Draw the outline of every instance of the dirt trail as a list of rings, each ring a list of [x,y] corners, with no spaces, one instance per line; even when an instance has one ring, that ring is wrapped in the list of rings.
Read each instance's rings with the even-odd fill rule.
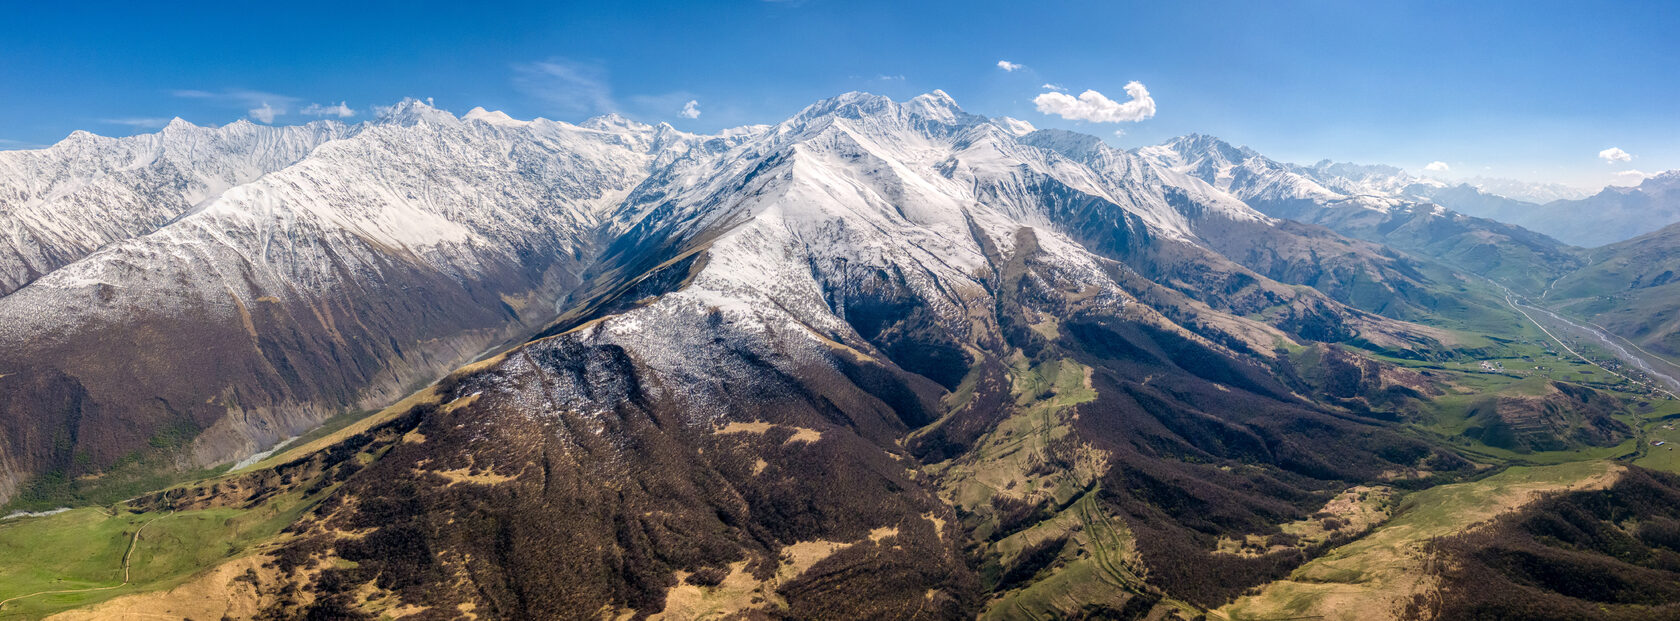
[[[59,594],[68,594],[94,592],[118,589],[127,586],[131,581],[130,561],[140,536],[147,526],[156,521],[171,516],[173,511],[168,514],[151,519],[141,525],[132,536],[130,544],[122,557],[123,582],[117,585],[79,589],[57,590],[49,590],[16,596],[0,601],[0,613],[3,613],[6,605],[12,602],[42,595]]]

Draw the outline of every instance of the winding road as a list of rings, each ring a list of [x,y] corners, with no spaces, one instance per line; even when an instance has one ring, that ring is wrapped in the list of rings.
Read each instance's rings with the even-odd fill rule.
[[[1609,369],[1574,350],[1563,340],[1530,314],[1528,310],[1543,313],[1554,320],[1591,335],[1606,345],[1616,357],[1630,363],[1654,378],[1673,388],[1665,388],[1661,385],[1651,386],[1656,390],[1675,398],[1680,398],[1674,391],[1680,389],[1680,380],[1660,370],[1644,357],[1629,351],[1604,331],[1566,318],[1551,310],[1517,301],[1519,297],[1502,284],[1489,280],[1503,291],[1508,304],[1564,349],[1576,357],[1615,376],[1636,384],[1646,383]]]

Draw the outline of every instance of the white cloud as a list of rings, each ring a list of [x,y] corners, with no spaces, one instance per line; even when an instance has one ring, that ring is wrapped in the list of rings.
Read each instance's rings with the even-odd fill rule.
[[[1633,156],[1620,148],[1612,147],[1599,152],[1598,157],[1605,160],[1607,163],[1624,162],[1632,161]]]
[[[1647,178],[1655,176],[1655,174],[1636,170],[1625,170],[1611,173],[1616,179],[1615,184],[1628,185],[1637,185]]]
[[[168,124],[171,119],[149,117],[141,118],[130,117],[128,118],[114,118],[100,119],[99,122],[107,124],[120,125],[142,129],[150,129],[161,128]]]
[[[1041,88],[1052,91],[1060,92],[1064,92],[1067,90],[1065,88],[1059,85],[1050,83],[1046,83],[1042,85],[1041,84]]]
[[[692,99],[683,105],[680,115],[685,118],[692,119],[698,118],[701,113],[697,100]]]
[[[273,122],[277,114],[283,114],[284,112],[273,107],[267,102],[263,102],[261,106],[249,110],[248,115],[253,119],[268,124]]]
[[[1442,161],[1434,161],[1427,164],[1424,168],[1425,171],[1436,172],[1446,172],[1450,170],[1450,166],[1446,163]]]
[[[1025,68],[1025,66],[1021,64],[1012,62],[1005,60],[999,60],[996,65],[999,68],[1007,72],[1013,72]]]
[[[224,89],[220,91],[209,91],[188,89],[172,91],[173,95],[184,98],[204,100],[216,105],[231,108],[245,109],[250,118],[266,123],[272,123],[275,118],[287,114],[291,108],[299,102],[298,98],[279,94],[243,89]]]
[[[346,102],[341,101],[339,104],[326,106],[317,103],[313,103],[299,111],[301,114],[313,116],[336,116],[339,118],[347,118],[355,116],[356,112],[352,109],[348,107]]]
[[[885,74],[877,76],[876,80],[889,82],[894,81],[903,81],[906,79],[904,75],[898,74],[888,75]]]
[[[1076,98],[1062,92],[1047,92],[1039,95],[1033,101],[1041,113],[1059,116],[1066,119],[1104,123],[1123,122],[1136,122],[1153,117],[1156,112],[1156,104],[1142,83],[1133,80],[1124,87],[1131,100],[1124,102],[1116,102],[1094,90],[1087,90]]]
[[[1116,138],[1120,138],[1125,136],[1126,134],[1125,130],[1121,129],[1118,129],[1113,132]]]
[[[630,95],[625,97],[621,107],[612,111],[629,114],[636,118],[669,118],[673,112],[682,118],[697,118],[702,111],[696,93],[684,90],[648,95]],[[694,101],[694,110],[697,116],[691,117],[684,115],[690,101]]]
[[[544,61],[514,65],[513,86],[527,95],[546,102],[559,111],[571,113],[600,113],[617,111],[617,106],[613,99],[605,69],[595,65],[557,58]]]

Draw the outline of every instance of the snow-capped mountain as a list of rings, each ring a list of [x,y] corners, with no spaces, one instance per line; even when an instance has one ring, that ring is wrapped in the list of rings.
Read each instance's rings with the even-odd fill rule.
[[[1529,183],[1502,179],[1475,178],[1454,182],[1412,175],[1397,167],[1340,163],[1325,160],[1309,166],[1274,161],[1246,147],[1236,147],[1208,135],[1188,135],[1161,145],[1138,148],[1136,154],[1162,167],[1195,176],[1245,201],[1269,215],[1324,224],[1340,232],[1416,250],[1441,240],[1424,238],[1405,240],[1371,235],[1373,221],[1384,222],[1379,228],[1398,228],[1389,212],[1466,223],[1466,215],[1478,223],[1473,228],[1495,230],[1498,236],[1515,239],[1543,255],[1555,255],[1529,233],[1515,231],[1516,226],[1578,246],[1594,247],[1632,238],[1680,220],[1680,214],[1660,175],[1632,188],[1608,187],[1596,193],[1556,184]],[[1341,211],[1320,211],[1319,206],[1352,206],[1386,215]]]
[[[1465,214],[1520,226],[1577,246],[1593,248],[1633,238],[1680,220],[1680,200],[1672,194],[1676,173],[1672,171],[1645,180],[1641,185],[1629,187],[1608,186],[1597,192],[1534,183],[1526,192],[1522,183],[1505,180],[1468,180],[1455,184],[1413,185],[1402,188],[1404,194],[1445,206]],[[1518,189],[1512,192],[1497,191],[1500,187]]]
[[[904,102],[857,92],[817,103],[784,122],[693,142],[629,191],[600,221],[602,245],[556,321],[534,338],[450,376],[381,431],[404,440],[340,492],[358,501],[333,505],[294,530],[304,558],[345,549],[372,575],[408,574],[398,557],[360,552],[359,532],[402,533],[403,541],[472,568],[472,581],[419,575],[415,597],[542,619],[578,610],[696,616],[690,586],[732,598],[728,609],[816,618],[923,609],[944,618],[976,606],[974,577],[953,529],[962,521],[1007,521],[1013,529],[1066,508],[1058,494],[1135,494],[1121,479],[1141,472],[1198,482],[1185,496],[1249,518],[1298,510],[1255,493],[1251,475],[1213,467],[1215,459],[1247,459],[1274,490],[1309,499],[1318,489],[1411,465],[1369,453],[1358,442],[1399,443],[1387,430],[1320,410],[1269,375],[1286,350],[1314,340],[1360,339],[1397,350],[1438,344],[1439,332],[1349,308],[1316,289],[1285,285],[1220,253],[1254,239],[1267,267],[1301,265],[1292,255],[1322,255],[1312,266],[1357,269],[1368,288],[1407,287],[1404,266],[1359,242],[1267,217],[1208,183],[1068,132],[1038,131],[965,113],[936,91]],[[1070,468],[999,464],[979,483],[959,483],[1001,420],[1022,413],[1018,405],[1060,391],[1091,391],[1089,405],[1057,410],[1025,436],[1056,441],[1042,450]],[[1159,520],[1146,554],[1156,562],[1195,535]],[[911,464],[948,461],[950,490],[911,472]],[[1027,389],[1022,371],[1066,368],[1057,386]],[[1116,606],[1145,586],[1129,583],[1102,596]],[[1351,459],[1303,457],[1326,446]],[[1207,455],[1193,467],[1181,454]]]
[[[1558,200],[1577,200],[1594,194],[1592,190],[1562,184],[1533,182],[1501,178],[1493,178],[1476,176],[1457,180],[1461,184],[1468,185],[1483,193],[1535,204],[1542,204]]]
[[[271,127],[240,121],[220,128],[198,127],[177,117],[158,133],[111,139],[80,131],[48,149],[0,151],[0,250],[0,295],[7,294],[31,281],[107,245],[149,233],[200,206],[229,189],[300,161],[322,143],[355,133],[356,129],[335,121],[321,121],[299,126]]]
[[[1572,200],[1559,200],[1540,205],[1505,206],[1495,217],[1504,217],[1515,223],[1553,234],[1568,242],[1588,247],[1597,247],[1633,239],[1680,221],[1680,171],[1668,171],[1643,180],[1637,187],[1610,186],[1591,196]]]
[[[4,153],[21,174],[5,179],[25,199],[14,213],[26,227],[24,274],[45,273],[0,299],[0,350],[4,350],[6,412],[38,428],[86,440],[75,450],[105,464],[150,438],[156,420],[194,430],[193,462],[212,463],[252,452],[302,431],[340,409],[373,407],[498,343],[552,319],[554,301],[576,284],[604,213],[664,159],[701,141],[675,130],[604,118],[581,127],[542,120],[510,125],[479,117],[467,121],[412,100],[395,106],[381,120],[349,128],[331,122],[276,130],[242,123],[215,130],[175,124],[158,134],[112,141],[80,133],[46,151]],[[37,471],[68,455],[29,453],[0,458],[9,474]],[[75,230],[83,222],[108,223],[80,236],[40,234]],[[48,405],[65,393],[82,403],[81,411]],[[57,270],[33,257],[67,261]],[[32,443],[14,436],[7,446],[30,447]],[[96,407],[115,416],[83,416]],[[249,143],[227,143],[228,136],[250,137]]]
[[[1037,256],[1055,280],[1088,291],[1091,303],[1121,309],[1131,297],[1103,273],[1102,261],[1076,242],[1065,222],[1094,210],[1139,240],[1186,243],[1195,236],[1190,214],[1164,197],[1164,182],[1128,185],[1048,150],[1033,147],[996,125],[962,112],[946,95],[935,92],[901,104],[879,96],[852,94],[821,102],[728,151],[683,161],[630,194],[613,224],[626,230],[619,244],[636,248],[670,248],[677,255],[704,248],[706,260],[685,286],[648,305],[607,318],[578,337],[616,343],[668,374],[692,373],[693,347],[669,347],[673,329],[702,345],[710,336],[707,313],[721,313],[726,322],[784,336],[799,347],[818,353],[834,343],[870,355],[897,359],[879,350],[921,350],[925,360],[904,362],[907,368],[954,388],[968,365],[975,332],[967,308],[986,308],[984,278],[998,255],[1017,254],[1023,228],[1031,230]],[[858,327],[854,317],[880,314],[869,298],[889,293],[949,334],[931,341],[882,339],[885,326]],[[1217,204],[1218,216],[1259,222],[1265,218],[1233,200]],[[719,386],[727,384],[682,382],[674,385]],[[873,321],[896,322],[887,315]]]
[[[18,172],[6,179],[32,213],[53,212],[47,232],[106,217],[94,196],[126,196],[125,224],[100,237],[34,236],[37,253],[65,263],[31,263],[19,273],[39,275],[0,299],[0,350],[7,353],[0,393],[8,416],[23,422],[0,461],[10,485],[85,453],[96,468],[149,441],[159,425],[191,430],[190,463],[211,464],[256,452],[342,409],[372,407],[525,331],[599,306],[625,288],[657,288],[661,281],[625,281],[677,263],[690,266],[680,288],[588,330],[676,376],[691,372],[695,350],[669,347],[671,334],[638,326],[701,327],[714,313],[782,335],[811,353],[836,345],[900,363],[951,388],[978,359],[987,331],[972,310],[996,305],[982,293],[1001,259],[1031,248],[1043,280],[1084,292],[1081,302],[1186,335],[1220,351],[1265,353],[1293,320],[1323,316],[1375,342],[1403,344],[1429,337],[1287,284],[1314,284],[1339,297],[1338,281],[1369,272],[1395,296],[1409,276],[1376,250],[1283,227],[1217,186],[1081,136],[970,116],[940,91],[902,101],[855,93],[817,103],[786,122],[699,136],[610,116],[575,125],[474,109],[461,117],[409,100],[360,126],[319,123],[275,130],[241,123],[213,130],[176,123],[158,134],[115,140],[81,134],[44,151],[5,153]],[[1194,299],[1198,310],[1128,303],[1145,294]],[[1161,312],[1231,314],[1184,329]],[[1117,262],[1168,289],[1154,294],[1115,273]],[[923,328],[907,333],[891,317],[918,312]],[[82,439],[67,449],[41,440],[56,435]],[[1245,318],[1264,311],[1272,325]]]
[[[1309,167],[1278,162],[1249,149],[1235,147],[1210,136],[1192,135],[1136,150],[1135,154],[1159,167],[1190,174],[1226,191],[1267,215],[1325,226],[1345,235],[1373,241],[1450,263],[1503,281],[1512,286],[1539,291],[1552,279],[1579,265],[1579,258],[1555,240],[1520,227],[1460,213],[1423,196],[1449,196],[1455,187],[1438,181],[1414,177],[1395,167],[1343,164],[1324,161]]]
[[[1164,144],[1139,148],[1134,153],[1155,165],[1199,178],[1251,204],[1281,205],[1298,201],[1354,207],[1383,212],[1417,201],[1402,193],[1405,188],[1427,181],[1407,175],[1400,169],[1386,166],[1337,163],[1326,160],[1309,167],[1275,161],[1247,147],[1237,147],[1212,136],[1193,134],[1177,138]]]
[[[204,180],[167,201],[176,214],[91,247],[0,297],[0,497],[31,498],[123,477],[225,463],[265,450],[339,412],[387,408],[342,431],[238,473],[136,499],[152,510],[252,507],[282,497],[310,507],[259,552],[274,565],[256,599],[276,619],[379,603],[516,618],[698,616],[709,611],[796,617],[867,617],[914,609],[940,619],[1008,609],[1051,617],[1128,610],[1157,619],[1207,611],[1303,562],[1308,547],[1223,551],[1225,537],[1247,542],[1314,515],[1353,486],[1417,484],[1476,471],[1451,445],[1404,429],[1442,382],[1361,352],[1416,359],[1465,355],[1457,334],[1410,321],[1495,316],[1504,303],[1466,287],[1453,270],[1475,261],[1518,287],[1540,276],[1497,269],[1573,259],[1547,238],[1403,196],[1418,186],[1393,169],[1330,164],[1294,167],[1202,135],[1128,153],[1085,135],[972,114],[940,91],[901,101],[857,92],[818,102],[782,122],[700,136],[610,115],[572,124],[474,109],[460,116],[411,100],[234,179],[216,172],[226,159],[170,160],[179,177]],[[61,175],[55,188],[105,184],[130,158]],[[1109,560],[1106,545],[1089,537],[1122,537],[1130,552]],[[61,222],[99,216],[93,203],[79,202]],[[1606,422],[1603,443],[1625,438]]]
[[[1431,178],[1414,176],[1399,168],[1392,166],[1335,162],[1327,159],[1310,166],[1296,166],[1295,168],[1336,190],[1348,194],[1392,194],[1405,191],[1409,187],[1419,185],[1430,187],[1446,185],[1442,182]]]

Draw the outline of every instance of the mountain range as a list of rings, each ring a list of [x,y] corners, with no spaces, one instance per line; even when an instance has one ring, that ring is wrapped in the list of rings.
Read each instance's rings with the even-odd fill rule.
[[[1676,352],[1661,260],[1676,244],[1670,229],[1588,252],[1519,225],[1457,211],[1446,187],[1379,166],[1285,164],[1201,134],[1127,152],[1085,135],[970,114],[939,90],[902,102],[859,92],[817,102],[785,121],[701,136],[608,115],[576,125],[474,109],[461,117],[409,99],[368,123],[202,128],[177,120],[158,133],[111,140],[80,132],[45,150],[0,152],[0,404],[0,499],[23,511],[87,505],[122,507],[105,518],[80,510],[19,521],[67,529],[71,519],[203,519],[227,551],[143,583],[151,591],[70,601],[68,617],[138,612],[278,618],[973,618],[1176,618],[1283,614],[1461,618],[1466,611],[1519,610],[1513,601],[1626,615],[1674,614],[1672,512],[1653,500],[1594,513],[1609,498],[1680,495],[1647,437],[1675,407],[1658,378],[1554,336],[1526,308],[1572,298],[1556,310],[1672,357]],[[1558,552],[1539,525],[1551,515],[1599,536]],[[1626,586],[1583,593],[1579,576],[1618,576]],[[1438,502],[1483,507],[1417,524]],[[1361,571],[1323,579],[1326,564],[1357,562]],[[1458,571],[1499,588],[1455,588]],[[1489,561],[1518,549],[1545,563]],[[1558,494],[1538,505],[1514,489]],[[1626,535],[1628,521],[1658,525]]]
[[[1538,205],[1489,195],[1475,196],[1451,196],[1441,193],[1429,194],[1430,198],[1469,213],[1509,222],[1551,235],[1569,243],[1585,247],[1597,247],[1627,240],[1680,221],[1680,171],[1669,171],[1645,179],[1636,186],[1609,186],[1592,195],[1576,199],[1560,199]],[[1461,185],[1456,191],[1461,194],[1469,194]]]

